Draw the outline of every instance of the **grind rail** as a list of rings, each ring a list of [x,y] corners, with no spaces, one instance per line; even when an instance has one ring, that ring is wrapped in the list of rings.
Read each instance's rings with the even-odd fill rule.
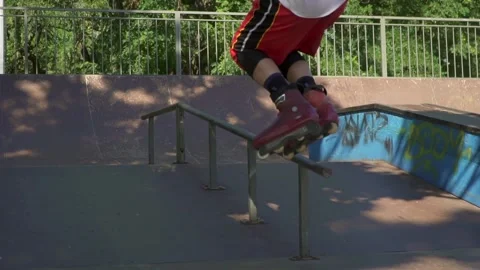
[[[256,169],[257,150],[253,147],[254,134],[248,131],[232,125],[224,121],[209,115],[184,103],[178,103],[141,116],[142,121],[148,119],[148,158],[149,164],[155,164],[155,154],[154,147],[155,143],[154,130],[155,117],[174,111],[176,111],[176,162],[173,164],[186,164],[185,153],[185,143],[184,114],[187,112],[195,116],[208,122],[209,146],[209,184],[202,186],[206,190],[224,190],[225,188],[217,184],[217,157],[216,134],[216,128],[219,127],[246,140],[247,144],[248,193],[249,197],[248,202],[248,208],[249,218],[241,223],[248,225],[260,224],[264,223],[262,219],[258,217],[256,193],[257,188]],[[291,161],[296,162],[298,166],[299,196],[299,256],[292,257],[292,260],[303,260],[315,258],[310,255],[308,239],[309,232],[307,224],[309,219],[308,210],[308,169],[324,177],[331,177],[332,170],[324,167],[317,163],[297,153]]]

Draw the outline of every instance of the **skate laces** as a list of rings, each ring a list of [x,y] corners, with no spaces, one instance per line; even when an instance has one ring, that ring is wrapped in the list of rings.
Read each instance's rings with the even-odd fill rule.
[[[327,91],[327,89],[322,85],[313,85],[315,86],[307,87],[312,90],[317,90],[322,92],[326,95],[328,94]]]
[[[309,90],[316,90],[322,92],[326,95],[327,95],[327,91],[325,87],[324,86],[319,84],[320,85],[305,85],[297,84],[297,87],[299,87],[303,93],[307,92]]]

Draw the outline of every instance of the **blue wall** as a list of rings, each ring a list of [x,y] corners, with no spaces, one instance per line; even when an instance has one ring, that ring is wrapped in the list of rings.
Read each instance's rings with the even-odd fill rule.
[[[425,121],[414,119],[409,119],[382,112],[364,112],[348,114],[340,117],[340,127],[338,133],[316,142],[309,147],[310,159],[319,161],[383,160],[414,175],[421,177],[428,182],[461,198],[475,205],[480,207],[480,155],[478,150],[480,146],[480,137],[455,128],[435,124]]]

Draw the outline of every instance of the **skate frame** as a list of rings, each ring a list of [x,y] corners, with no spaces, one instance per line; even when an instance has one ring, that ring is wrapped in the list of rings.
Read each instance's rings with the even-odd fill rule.
[[[148,163],[152,165],[155,164],[154,137],[154,129],[155,117],[174,111],[176,111],[176,162],[173,164],[186,164],[185,153],[184,113],[187,112],[195,116],[208,122],[209,146],[209,184],[201,186],[206,190],[213,191],[220,191],[226,189],[222,186],[219,186],[217,182],[217,157],[216,134],[216,128],[219,127],[246,140],[247,144],[248,191],[248,206],[249,218],[241,223],[247,225],[263,224],[265,222],[258,217],[257,206],[257,197],[256,192],[257,188],[256,169],[257,151],[253,146],[253,140],[256,135],[248,131],[232,125],[222,120],[209,115],[184,103],[177,103],[157,111],[141,116],[142,120],[148,120]],[[310,260],[315,258],[310,255],[308,236],[308,222],[309,218],[308,205],[308,169],[322,176],[327,178],[332,175],[332,170],[321,165],[297,153],[291,161],[297,163],[298,167],[299,195],[299,255],[291,258],[291,260]]]

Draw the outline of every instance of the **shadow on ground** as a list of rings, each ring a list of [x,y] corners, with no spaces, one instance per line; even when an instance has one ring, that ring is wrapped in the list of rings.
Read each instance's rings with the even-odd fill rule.
[[[260,164],[258,170],[258,195],[259,213],[268,223],[260,226],[244,226],[238,222],[247,212],[247,186],[246,163],[219,166],[219,181],[228,188],[222,192],[206,192],[199,187],[208,179],[208,168],[198,165],[181,165],[172,167],[122,166],[103,166],[15,168],[2,168],[2,187],[0,192],[1,218],[4,222],[0,226],[0,252],[2,269],[22,269],[36,267],[64,267],[101,265],[148,264],[172,262],[232,260],[288,257],[298,255],[298,190],[296,180],[297,172],[295,164]],[[384,163],[360,163],[328,163],[336,175],[327,180],[310,173],[310,232],[311,254],[317,256],[346,256],[389,252],[446,250],[479,247],[480,209],[439,190]],[[415,259],[411,257],[382,262],[384,267],[393,267]],[[471,257],[472,263],[478,263],[479,257]]]
[[[265,123],[274,120],[275,111],[266,91],[260,88],[248,77],[240,76],[237,81],[238,85],[232,85],[230,77],[192,76],[183,77],[169,76],[62,76],[13,75],[0,77],[0,166],[29,166],[93,164],[145,164],[147,160],[147,123],[139,119],[141,115],[166,107],[180,101],[187,103],[233,125],[245,128],[256,133],[264,127]],[[186,115],[185,123],[187,155],[191,162],[200,163],[208,159],[208,125],[209,124],[190,115]],[[157,161],[169,163],[172,155],[175,151],[175,112],[156,118],[155,130]],[[245,150],[245,144],[238,138],[220,129],[217,134],[220,162],[238,162],[240,151]],[[242,152],[241,161],[245,158]]]

